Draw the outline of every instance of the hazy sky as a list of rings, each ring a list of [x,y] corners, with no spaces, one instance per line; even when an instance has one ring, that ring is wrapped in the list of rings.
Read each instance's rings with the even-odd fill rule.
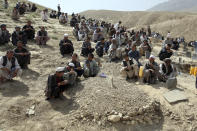
[[[70,13],[74,12],[77,13],[87,10],[95,9],[93,10],[102,9],[112,10],[127,11],[143,11],[148,9],[157,4],[168,0],[29,0],[31,1],[45,6],[53,9],[57,9],[57,6],[60,2],[62,10],[62,11]]]

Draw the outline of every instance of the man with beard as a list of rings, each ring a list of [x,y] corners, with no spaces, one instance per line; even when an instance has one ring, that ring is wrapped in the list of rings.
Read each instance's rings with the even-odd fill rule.
[[[68,54],[72,55],[74,51],[73,43],[68,39],[68,34],[64,34],[64,39],[60,41],[59,47],[60,45],[60,51],[62,55],[63,56],[67,54]]]

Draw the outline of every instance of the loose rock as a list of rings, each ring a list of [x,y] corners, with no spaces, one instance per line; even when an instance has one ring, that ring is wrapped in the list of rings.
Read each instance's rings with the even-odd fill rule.
[[[112,122],[116,123],[114,122],[119,122],[121,118],[119,115],[111,115],[109,116],[108,117],[108,121]]]

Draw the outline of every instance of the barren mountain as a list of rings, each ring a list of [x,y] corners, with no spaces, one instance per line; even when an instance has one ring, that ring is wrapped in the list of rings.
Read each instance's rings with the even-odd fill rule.
[[[164,2],[155,6],[148,10],[149,11],[171,11],[175,12],[179,11],[192,12],[197,11],[197,1],[195,0],[169,0],[166,2]]]
[[[99,10],[90,10],[88,11],[82,12],[81,15],[85,15],[87,17],[93,18],[101,20],[105,20],[112,23],[116,23],[120,20],[124,23],[122,24],[126,26],[129,28],[136,28],[147,27],[149,24],[153,30],[157,32],[159,32],[165,36],[169,30],[172,34],[172,36],[177,37],[183,36],[185,37],[187,41],[196,40],[197,32],[197,28],[196,30],[197,23],[194,21],[197,21],[197,14],[193,13],[182,13],[163,12],[131,12],[119,11]]]

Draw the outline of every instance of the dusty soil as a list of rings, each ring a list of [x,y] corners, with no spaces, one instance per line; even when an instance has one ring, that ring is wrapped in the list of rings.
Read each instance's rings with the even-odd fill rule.
[[[50,19],[48,23],[42,23],[38,15],[33,17],[34,22],[33,26],[38,30],[39,25],[46,25],[51,39],[46,47],[40,47],[29,41],[27,48],[31,51],[32,56],[29,70],[24,70],[22,78],[17,78],[12,82],[10,82],[0,85],[0,130],[5,131],[58,131],[62,130],[69,131],[87,131],[91,130],[100,131],[145,131],[143,130],[151,131],[155,130],[156,131],[162,130],[167,131],[197,131],[197,93],[195,87],[195,77],[183,73],[178,76],[178,84],[177,88],[184,91],[189,100],[171,105],[163,97],[163,93],[167,92],[170,90],[165,88],[165,84],[161,83],[154,85],[144,85],[141,81],[137,82],[133,81],[126,81],[120,77],[120,73],[119,72],[121,65],[120,63],[108,63],[106,56],[101,59],[102,66],[101,68],[101,72],[106,74],[108,78],[102,78],[98,77],[85,79],[81,78],[73,88],[69,88],[64,92],[65,97],[64,100],[58,100],[45,101],[44,92],[48,75],[54,73],[55,68],[59,66],[65,66],[70,59],[70,57],[62,58],[59,52],[59,41],[62,37],[64,33],[68,33],[75,46],[75,52],[79,54],[82,42],[77,42],[75,38],[72,35],[72,27],[60,25],[57,20]],[[11,33],[16,25],[24,25],[27,17],[30,15],[28,14],[21,18],[19,22],[12,21],[4,12],[0,12],[0,21],[7,24],[7,25]],[[129,116],[129,120],[122,120],[117,123],[108,122],[108,115],[117,115]],[[152,103],[155,99],[161,103],[159,109],[153,108],[149,110],[141,110]],[[35,115],[29,116],[26,115],[26,110],[35,105]],[[0,47],[0,55],[4,55],[6,50],[13,47],[11,45]],[[159,43],[155,43],[153,54],[157,54],[160,49]],[[190,59],[186,58],[187,62],[192,62]],[[148,122],[144,121],[146,117],[150,121]],[[174,56],[173,60],[176,60],[178,56]],[[81,62],[83,62],[84,58],[80,57]],[[144,64],[146,60],[143,59]]]

